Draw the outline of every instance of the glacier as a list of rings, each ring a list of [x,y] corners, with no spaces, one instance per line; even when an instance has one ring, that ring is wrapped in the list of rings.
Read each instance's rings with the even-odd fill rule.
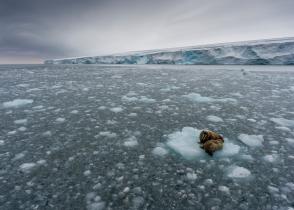
[[[168,64],[201,65],[294,65],[294,37],[290,38],[284,38],[260,40],[227,43],[204,45],[189,47],[164,49],[160,50],[152,50],[131,52],[118,54],[70,58],[45,60],[44,64]]]

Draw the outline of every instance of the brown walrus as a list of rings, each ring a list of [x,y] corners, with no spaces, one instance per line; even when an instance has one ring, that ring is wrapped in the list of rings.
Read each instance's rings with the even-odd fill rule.
[[[213,140],[222,139],[220,140],[224,141],[222,136],[215,132],[208,130],[203,130],[200,134],[199,139],[200,137],[200,144],[204,144],[204,143],[209,140]]]
[[[216,139],[218,140],[209,140],[202,145],[202,147],[205,151],[207,153],[211,156],[213,156],[213,154],[214,152],[223,148],[223,141],[220,139]]]
[[[223,148],[223,145],[224,141],[223,137],[215,132],[208,130],[204,130],[200,133],[199,140],[200,138],[200,142],[198,143],[202,144],[199,146],[206,151],[205,152],[212,156],[214,152]]]

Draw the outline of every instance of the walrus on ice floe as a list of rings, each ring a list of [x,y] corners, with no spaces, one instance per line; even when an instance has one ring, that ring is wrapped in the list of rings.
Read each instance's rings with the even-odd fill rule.
[[[200,140],[199,144],[201,144],[200,147],[205,150],[205,152],[212,156],[214,152],[223,148],[224,141],[223,137],[215,132],[208,130],[203,130],[200,134],[199,138]]]

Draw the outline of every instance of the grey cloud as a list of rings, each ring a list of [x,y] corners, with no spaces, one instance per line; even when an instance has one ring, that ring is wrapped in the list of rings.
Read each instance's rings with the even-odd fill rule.
[[[0,0],[0,63],[16,60],[31,62],[39,62],[43,59],[51,58],[106,54],[126,51],[173,47],[219,42],[223,42],[289,36],[294,36],[293,13],[294,1],[290,0],[277,1],[273,0],[245,0],[185,0],[181,1],[173,0],[124,0],[120,1],[110,0]]]

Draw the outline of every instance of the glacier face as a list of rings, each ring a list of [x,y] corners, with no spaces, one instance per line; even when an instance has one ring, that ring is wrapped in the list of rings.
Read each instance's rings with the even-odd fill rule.
[[[278,39],[260,40],[253,41],[206,45],[191,47],[144,51],[138,52],[131,52],[123,54],[117,54],[101,56],[81,57],[76,58],[54,59],[45,61],[45,64],[171,64],[218,65],[228,64],[237,65],[294,65],[294,38],[282,38]]]

